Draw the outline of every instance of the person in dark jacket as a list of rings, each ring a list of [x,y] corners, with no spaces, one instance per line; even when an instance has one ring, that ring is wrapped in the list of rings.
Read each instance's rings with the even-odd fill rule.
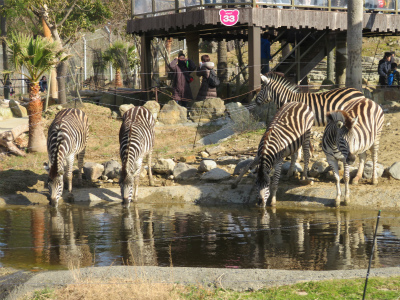
[[[387,76],[391,69],[391,61],[392,53],[388,52],[386,52],[383,59],[379,61],[378,67],[379,81],[380,85],[385,86],[387,85]]]
[[[269,63],[272,57],[271,56],[270,52],[271,52],[270,48],[271,48],[270,38],[270,34],[267,33],[266,35],[265,33],[261,39],[261,72],[262,74],[266,74],[270,70],[269,67]]]
[[[198,69],[197,75],[202,77],[202,82],[196,99],[197,101],[201,101],[210,98],[216,98],[217,96],[217,91],[216,87],[210,87],[208,83],[208,78],[210,75],[211,70],[214,68],[214,63],[210,62],[210,58],[209,55],[202,55],[201,57],[201,61],[200,65]]]
[[[40,90],[40,92],[44,92],[47,91],[47,80],[46,76],[42,76],[42,77],[39,82]]]
[[[196,67],[193,61],[189,59],[187,59],[183,53],[179,53],[178,58],[175,58],[170,64],[170,69],[174,72],[172,85],[174,90],[174,94],[173,96],[175,101],[182,106],[187,107],[187,102],[193,100],[193,97],[191,89],[190,84],[193,80],[193,77],[189,75],[196,69]]]

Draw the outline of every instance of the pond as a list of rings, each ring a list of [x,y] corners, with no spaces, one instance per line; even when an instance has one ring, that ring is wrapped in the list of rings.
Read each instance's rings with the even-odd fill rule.
[[[367,268],[372,247],[377,211],[352,211],[329,209],[315,209],[311,210],[282,208],[265,210],[243,206],[229,206],[207,207],[188,204],[137,204],[125,209],[119,204],[85,205],[62,205],[57,209],[44,206],[18,207],[8,207],[0,210],[0,266],[13,267],[23,269],[63,269],[90,266],[133,265],[145,265],[187,267],[249,268],[299,270],[330,270]],[[382,212],[372,267],[400,267],[400,213]]]

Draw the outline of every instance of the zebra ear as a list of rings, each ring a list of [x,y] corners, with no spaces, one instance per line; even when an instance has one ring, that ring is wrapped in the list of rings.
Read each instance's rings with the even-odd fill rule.
[[[343,122],[342,121],[338,121],[336,124],[337,128],[339,129],[343,127]]]
[[[351,128],[353,128],[358,122],[358,116],[356,116],[356,117],[352,119],[351,124]]]
[[[261,75],[261,79],[262,83],[267,84],[268,83],[268,79],[265,75],[261,74],[259,75]]]

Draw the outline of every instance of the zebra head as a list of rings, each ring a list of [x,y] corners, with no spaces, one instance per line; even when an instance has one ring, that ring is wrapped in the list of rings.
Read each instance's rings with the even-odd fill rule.
[[[349,165],[351,165],[354,163],[356,158],[354,146],[356,145],[354,138],[355,137],[353,128],[357,125],[358,121],[358,116],[354,117],[354,118],[350,116],[347,112],[343,111],[337,111],[330,114],[329,118],[331,118],[334,120],[336,127],[336,144],[338,149],[344,157],[344,161]]]
[[[47,183],[50,195],[50,204],[54,206],[58,205],[59,198],[61,197],[63,191],[64,183],[63,177],[64,173],[64,169],[61,169],[57,171],[57,169],[56,165],[50,165],[50,166],[46,163],[44,163],[44,167],[48,172],[48,178]]]
[[[134,178],[132,175],[127,172],[126,168],[123,168],[121,171],[119,184],[120,184],[122,200],[123,200],[123,204],[129,204],[132,200],[133,188],[134,182]]]
[[[272,95],[271,90],[269,85],[270,85],[272,80],[269,77],[262,74],[261,75],[262,86],[260,91],[257,95],[256,100],[255,100],[257,105],[261,105],[261,104],[270,102],[272,99]]]
[[[256,183],[256,185],[258,189],[259,200],[258,205],[265,207],[270,195],[270,181],[269,172],[262,172],[260,169],[262,169],[260,166],[259,170],[258,177]],[[264,174],[260,175],[260,173],[261,172]]]

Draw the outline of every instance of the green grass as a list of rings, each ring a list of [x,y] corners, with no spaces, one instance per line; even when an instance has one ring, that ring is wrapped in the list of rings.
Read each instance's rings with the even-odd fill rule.
[[[37,291],[35,291],[33,297],[30,299],[35,300],[50,299],[54,299],[54,289],[49,288],[45,288],[45,289]]]

